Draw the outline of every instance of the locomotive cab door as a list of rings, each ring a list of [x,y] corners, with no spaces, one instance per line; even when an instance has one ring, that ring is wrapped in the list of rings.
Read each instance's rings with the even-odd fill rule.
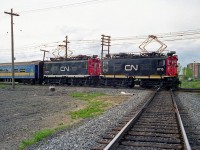
[[[159,61],[158,59],[157,68],[157,73],[160,75],[164,75],[165,73],[165,60],[164,59],[160,59]]]
[[[166,63],[166,75],[173,76],[177,76],[177,69],[178,65],[177,64],[178,59],[176,55],[172,56],[171,56],[167,58]]]
[[[101,64],[99,59],[95,58],[96,59],[92,59],[88,60],[88,75],[90,75],[97,76],[101,74]]]
[[[108,61],[103,61],[102,64],[103,68],[102,66],[102,71],[103,73],[107,73],[108,71]]]

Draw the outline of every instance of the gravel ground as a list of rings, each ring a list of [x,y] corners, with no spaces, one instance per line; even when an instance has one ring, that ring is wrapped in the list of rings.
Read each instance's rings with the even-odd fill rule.
[[[122,91],[126,93],[134,94],[126,101],[112,108],[99,117],[95,119],[86,120],[80,124],[70,128],[61,131],[41,142],[29,148],[31,150],[36,149],[40,150],[53,149],[89,149],[96,145],[96,141],[98,141],[104,133],[115,126],[121,119],[121,118],[133,108],[135,108],[145,101],[145,98],[152,92],[150,91],[127,89],[94,88],[86,87],[56,87],[56,92],[49,92],[48,86],[17,86],[15,90],[7,89],[0,89],[0,150],[12,150],[16,149],[20,141],[29,137],[33,133],[43,128],[52,128],[64,123],[69,123],[71,118],[66,118],[66,111],[76,110],[84,105],[83,101],[76,100],[70,97],[68,93],[75,92],[101,92],[116,96],[121,95]],[[181,109],[181,114],[183,117],[183,121],[186,125],[186,130],[189,136],[189,140],[191,140],[192,147],[197,149],[200,148],[200,96],[196,94],[181,93],[177,93],[178,105]]]
[[[200,110],[200,94],[182,93],[177,93],[177,104],[180,110],[180,112],[185,128],[190,144],[193,150],[194,149],[200,149]]]
[[[89,149],[96,145],[96,141],[98,141],[104,133],[117,124],[118,121],[128,112],[133,108],[139,105],[150,92],[146,91],[137,91],[131,90],[135,95],[130,98],[129,100],[118,106],[108,111],[103,115],[97,118],[98,119],[91,120],[87,122],[81,126],[74,128],[70,130],[67,130],[57,135],[30,148],[30,150],[35,149],[39,150],[66,149],[78,149],[76,150],[85,149]],[[200,114],[199,110],[200,106],[200,99],[197,95],[185,93],[178,93],[177,95],[178,101],[178,105],[181,109],[181,114],[184,115],[187,111],[187,117],[183,117],[183,121],[186,125],[186,129],[189,135],[189,140],[193,140],[192,145],[191,143],[192,148],[199,149],[197,147],[199,143],[198,142],[200,138],[200,134],[198,134],[200,130]],[[120,93],[121,90],[114,90],[100,89],[108,93]],[[195,137],[194,135],[193,132],[196,132]],[[124,92],[130,92],[129,90]],[[193,141],[196,140],[196,142]]]
[[[120,94],[121,91],[128,92],[132,92],[135,90],[121,89],[98,88],[86,87],[67,87],[57,86],[56,91],[52,92],[49,91],[49,86],[30,86],[18,85],[14,91],[8,85],[6,89],[0,89],[0,150],[16,150],[20,142],[25,139],[30,138],[35,132],[45,128],[54,128],[64,124],[73,125],[74,122],[67,113],[70,111],[76,110],[82,108],[85,104],[85,102],[73,98],[68,95],[72,92],[101,92],[109,94],[111,96],[101,97],[104,98],[114,98],[114,104],[117,105],[123,101],[127,101],[127,97],[131,97],[129,96]],[[136,90],[135,92],[137,93],[141,92]]]
[[[83,101],[75,100],[67,95],[68,91],[63,88],[59,88],[54,92],[49,92],[49,87],[45,86],[16,86],[16,90],[6,89],[0,89],[0,150],[15,150],[23,139],[29,138],[34,132],[39,130],[43,128],[52,128],[58,126],[63,123],[67,123],[70,119],[66,117],[65,113],[68,111],[74,110],[83,105]]]
[[[145,99],[152,92],[148,91],[144,91],[125,89],[96,89],[94,88],[89,90],[95,91],[104,92],[108,94],[120,95],[122,91],[126,93],[132,93],[134,94],[129,100],[124,102],[116,107],[113,108],[108,111],[99,117],[95,119],[87,121],[83,125],[73,128],[74,129],[64,131],[49,139],[39,143],[36,145],[29,148],[31,150],[35,149],[42,150],[56,150],[60,149],[65,150],[63,149],[69,150],[73,149],[74,150],[78,150],[89,149],[96,145],[96,141],[98,141],[105,132],[110,129],[117,124],[117,123],[123,116],[134,108],[138,106],[139,104],[144,103]]]

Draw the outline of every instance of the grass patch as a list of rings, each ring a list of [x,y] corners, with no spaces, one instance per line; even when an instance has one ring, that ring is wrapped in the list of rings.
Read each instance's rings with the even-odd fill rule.
[[[12,82],[0,82],[0,89],[12,88]],[[15,82],[15,86],[19,85],[19,83],[17,82]]]
[[[75,92],[77,93],[72,93],[70,96],[77,98],[81,100],[88,101],[95,98],[99,96],[103,96],[106,94],[102,93],[95,93],[97,92],[93,93],[87,93]]]
[[[181,85],[182,88],[200,88],[200,80],[187,81],[183,80],[184,81],[180,81],[182,82]]]
[[[35,144],[35,143],[40,141],[48,136],[52,135],[56,130],[57,129],[46,129],[39,131],[35,133],[31,139],[24,140],[20,143],[19,148],[21,150],[25,149],[26,148],[31,145]]]
[[[101,100],[97,97],[102,96],[106,95],[105,94],[101,93],[83,93],[77,92],[79,93],[72,93],[71,96],[82,100],[86,101],[87,103],[86,107],[80,110],[75,111],[71,112],[70,113],[72,119],[76,119],[83,118],[81,119],[91,118],[95,116],[97,116],[103,113],[104,112],[106,107],[110,105],[110,103],[105,101],[106,100]]]
[[[81,118],[85,119],[86,118],[90,118],[101,114],[104,112],[104,108],[108,106],[109,104],[109,103],[102,100],[97,100],[97,97],[105,95],[106,94],[100,93],[81,93],[77,92],[79,93],[72,93],[71,96],[76,98],[87,102],[86,107],[80,110],[71,112],[70,113],[72,119],[77,119]],[[60,127],[53,129],[46,129],[39,131],[34,134],[32,138],[25,140],[22,141],[19,146],[19,150],[23,150],[36,143],[51,135],[57,131],[67,127],[67,125],[60,124]]]
[[[103,108],[107,106],[110,103],[108,103],[101,101],[90,101],[86,107],[86,108],[76,111],[70,113],[72,119],[76,119],[80,118],[84,119],[89,118],[93,118],[91,117],[97,116],[103,113],[104,111],[104,109]]]
[[[75,123],[73,125],[80,121],[80,119],[92,118],[101,114],[112,105],[112,102],[106,99],[108,99],[107,97],[103,97],[101,96],[106,96],[106,94],[93,92],[94,93],[85,93],[75,92],[77,93],[73,93],[69,96],[71,96],[80,100],[82,100],[86,102],[86,106],[82,109],[75,111],[70,112],[69,114],[73,120],[71,121]],[[32,138],[25,140],[22,141],[19,146],[19,150],[23,150],[36,143],[53,134],[58,131],[66,128],[70,126],[71,125],[64,125],[62,122],[61,124],[60,122],[59,127],[52,129],[46,129],[36,132],[32,137]]]
[[[23,149],[27,148],[32,145],[40,141],[49,136],[50,136],[57,131],[61,130],[69,126],[66,125],[62,125],[58,127],[53,129],[44,129],[35,133],[32,137],[32,138],[24,140],[19,144],[19,150],[25,150]]]
[[[4,89],[8,87],[8,86],[4,84],[0,84],[0,89]]]

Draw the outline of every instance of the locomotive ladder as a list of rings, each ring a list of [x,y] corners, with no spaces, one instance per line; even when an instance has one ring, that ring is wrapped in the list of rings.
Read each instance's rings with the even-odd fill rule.
[[[92,149],[102,149],[106,150],[115,149],[136,149],[142,148],[165,149],[185,149],[190,150],[191,148],[181,119],[172,91],[161,91],[157,90],[153,95],[133,117],[120,129],[119,128],[123,123],[120,124],[118,128],[113,129],[110,133],[117,130],[118,134],[117,134],[111,139],[112,135],[103,136],[106,137],[99,142],[101,146]]]

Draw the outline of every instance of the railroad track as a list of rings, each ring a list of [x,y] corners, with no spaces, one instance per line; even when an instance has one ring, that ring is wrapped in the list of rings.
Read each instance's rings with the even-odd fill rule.
[[[98,150],[102,149],[106,150],[111,149],[116,149],[121,150],[128,149],[126,150],[135,149],[186,149],[191,150],[188,140],[177,106],[173,95],[172,91],[161,91],[157,90],[147,102],[143,106],[137,113],[133,112],[134,116],[131,114],[127,116],[113,129],[103,136],[103,139],[99,141],[97,146],[92,148],[94,150]]]

